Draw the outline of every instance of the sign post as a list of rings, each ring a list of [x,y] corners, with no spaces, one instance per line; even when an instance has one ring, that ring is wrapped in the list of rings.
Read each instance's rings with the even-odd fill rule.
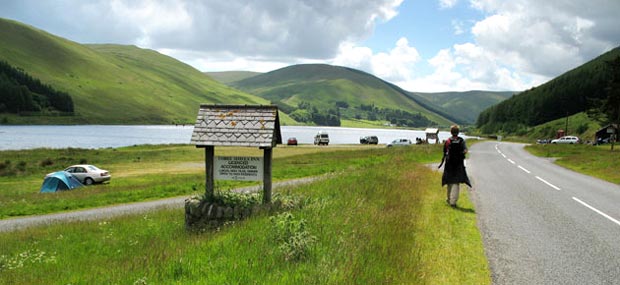
[[[263,203],[271,203],[272,173],[272,158],[273,148],[282,143],[279,119],[277,106],[271,105],[212,105],[202,104],[199,109],[191,140],[198,148],[205,148],[205,168],[206,176],[205,195],[210,198],[214,193],[214,179],[249,181],[258,181],[263,180]],[[257,147],[264,150],[264,157],[214,157],[214,146],[243,147]]]
[[[614,146],[616,138],[615,132],[616,134],[616,130],[613,126],[609,126],[607,129],[607,133],[610,134],[610,138],[609,138],[611,145],[611,151],[615,150],[614,149]]]

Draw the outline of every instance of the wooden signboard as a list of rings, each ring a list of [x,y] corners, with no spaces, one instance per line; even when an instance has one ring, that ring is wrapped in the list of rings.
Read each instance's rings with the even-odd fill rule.
[[[263,181],[263,157],[226,157],[216,156],[215,159],[214,175],[215,179],[220,180],[250,181]]]

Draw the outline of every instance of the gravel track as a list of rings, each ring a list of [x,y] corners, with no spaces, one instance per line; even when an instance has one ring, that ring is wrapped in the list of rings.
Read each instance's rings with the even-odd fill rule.
[[[10,232],[36,226],[47,225],[64,222],[99,220],[125,215],[136,214],[167,208],[180,208],[184,207],[184,203],[188,196],[183,196],[151,201],[130,203],[76,211],[15,218],[0,220],[0,232]],[[322,175],[278,182],[274,182],[272,186],[274,190],[280,188],[311,183],[326,178],[330,175]],[[234,189],[233,192],[244,193],[252,193],[262,190],[262,185]]]

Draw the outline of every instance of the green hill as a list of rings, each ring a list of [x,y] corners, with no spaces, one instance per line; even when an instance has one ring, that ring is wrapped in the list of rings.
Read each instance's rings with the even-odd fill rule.
[[[258,72],[245,71],[226,71],[222,72],[203,72],[208,76],[224,84],[228,84],[255,76],[263,73]]]
[[[316,113],[326,112],[330,115],[338,115],[342,119],[368,120],[372,121],[381,120],[396,122],[400,125],[404,125],[420,127],[431,125],[448,125],[456,120],[447,114],[438,114],[419,103],[414,96],[396,86],[367,73],[350,68],[320,64],[301,64],[287,67],[232,83],[236,88],[262,97],[278,105],[298,121],[309,121]]]
[[[143,49],[133,46],[109,45],[82,45],[17,22],[0,18],[0,61],[4,61],[62,92],[68,93],[72,98],[75,107],[73,116],[22,116],[0,113],[3,122],[11,124],[55,124],[59,123],[80,124],[167,124],[175,122],[193,123],[200,103],[245,104],[268,104],[266,100],[228,87],[206,76],[190,66],[152,50]],[[283,123],[291,122],[289,117],[283,115]]]
[[[463,122],[467,124],[474,124],[480,113],[487,108],[505,100],[511,97],[515,92],[506,91],[508,92],[483,91],[473,90],[475,91],[457,92],[449,92],[429,93],[411,92],[414,94],[422,97],[433,104],[441,107],[445,110],[449,110],[453,115],[458,117]]]
[[[583,112],[591,108],[594,101],[607,98],[608,94],[606,89],[612,76],[609,66],[607,62],[620,57],[620,46],[544,84],[526,91],[485,110],[478,116],[477,125],[483,133],[489,134],[498,132],[513,133],[525,133],[527,128]]]

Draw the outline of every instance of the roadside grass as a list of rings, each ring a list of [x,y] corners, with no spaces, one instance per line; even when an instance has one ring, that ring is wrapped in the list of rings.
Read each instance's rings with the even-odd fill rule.
[[[286,284],[490,284],[490,276],[481,238],[476,227],[475,211],[465,190],[459,200],[460,208],[454,209],[445,205],[445,190],[440,187],[440,174],[423,165],[433,156],[427,152],[435,149],[414,147],[379,151],[373,154],[379,162],[370,165],[362,164],[320,182],[284,189],[279,193],[304,197],[307,202],[305,207],[290,212],[296,220],[305,220],[309,233],[316,238],[306,258],[298,261],[286,261],[275,240],[269,217],[265,215],[230,224],[215,230],[197,234],[184,231],[182,209],[163,210],[99,221],[77,222],[39,227],[0,235],[0,283],[11,284]],[[345,153],[354,157],[364,151]]]
[[[204,151],[189,145],[159,145],[155,146],[140,146],[112,149],[43,149],[0,152],[5,164],[8,160],[9,168],[17,173],[0,176],[0,218],[51,213],[123,203],[143,201],[185,195],[191,195],[204,192]],[[385,156],[377,155],[390,151],[383,147],[355,146],[323,147],[308,146],[292,147],[281,146],[274,149],[273,180],[278,181],[352,170],[358,168],[381,163]],[[72,191],[40,194],[39,189],[46,173],[61,170],[70,165],[82,162],[91,163],[110,171],[113,180],[109,183],[81,188]],[[218,148],[215,155],[232,156],[262,156],[262,151],[258,149],[242,148]],[[216,186],[222,190],[260,184],[257,182],[217,181]],[[437,154],[433,154],[432,146],[420,147],[423,153],[429,153],[429,159],[438,160]],[[18,169],[18,165],[23,165],[23,170]]]
[[[620,184],[620,172],[617,167],[620,160],[620,148],[610,152],[610,145],[593,146],[587,145],[529,145],[524,148],[533,154],[542,157],[557,158],[555,163],[572,170],[608,181],[616,184]]]

